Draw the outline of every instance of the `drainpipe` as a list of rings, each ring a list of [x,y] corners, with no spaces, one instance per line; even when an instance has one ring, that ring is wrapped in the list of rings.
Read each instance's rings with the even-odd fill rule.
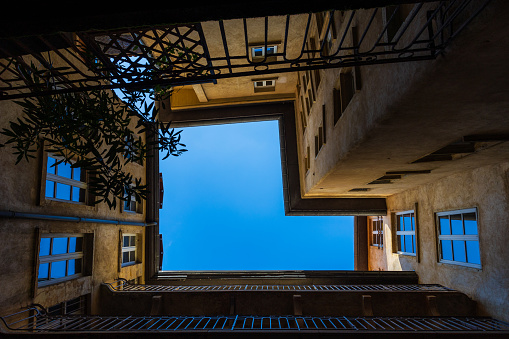
[[[13,218],[35,219],[44,220],[64,221],[73,222],[93,223],[110,224],[118,225],[141,226],[152,226],[156,225],[156,222],[147,223],[145,222],[133,222],[118,220],[104,219],[100,219],[77,217],[63,216],[42,214],[26,213],[21,212],[5,211],[0,211],[0,217]]]

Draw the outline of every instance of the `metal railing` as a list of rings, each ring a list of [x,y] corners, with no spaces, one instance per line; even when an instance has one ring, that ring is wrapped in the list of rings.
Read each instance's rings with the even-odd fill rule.
[[[188,331],[269,331],[273,330],[292,331],[299,331],[326,330],[344,332],[354,331],[379,332],[391,331],[402,332],[439,332],[444,331],[467,332],[498,332],[509,333],[509,323],[486,317],[339,317],[317,316],[182,316],[48,316],[44,309],[33,307],[20,312],[0,318],[8,329],[14,331],[49,332],[125,332]]]
[[[77,32],[74,40],[67,34],[63,34],[55,41],[33,36],[23,43],[14,39],[7,45],[0,46],[0,93],[0,100],[31,96],[35,84],[26,75],[34,72],[30,66],[32,62],[38,65],[42,83],[51,82],[51,89],[36,92],[39,96],[44,93],[83,91],[94,89],[115,89],[152,88],[157,85],[183,85],[214,81],[218,79],[324,68],[332,68],[433,59],[447,47],[450,40],[457,36],[484,8],[490,0],[452,0],[446,1],[417,3],[410,12],[400,15],[399,6],[348,11],[332,11],[316,14],[306,14],[243,19],[179,25],[129,28],[105,32]],[[253,44],[261,48],[262,58],[255,55]],[[52,66],[58,61],[59,68]]]
[[[242,285],[238,284],[234,285],[180,285],[176,286],[156,285],[150,285],[130,284],[126,279],[119,279],[113,282],[104,284],[112,291],[155,292],[203,291],[332,291],[336,292],[341,291],[357,291],[361,292],[376,291],[382,291],[393,292],[402,291],[406,292],[411,291],[431,291],[435,292],[446,291],[455,291],[451,289],[437,284],[432,284],[378,285],[373,284],[353,285]]]

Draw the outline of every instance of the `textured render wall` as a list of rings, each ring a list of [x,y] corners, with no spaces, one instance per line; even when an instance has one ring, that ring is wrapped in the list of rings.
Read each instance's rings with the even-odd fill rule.
[[[509,250],[507,246],[509,242],[509,228],[506,223],[509,218],[509,162],[497,165],[481,167],[448,177],[431,184],[426,185],[389,197],[387,202],[390,213],[413,209],[414,204],[418,202],[418,208],[420,264],[416,258],[392,253],[391,238],[390,232],[386,233],[385,240],[388,245],[385,250],[388,270],[415,270],[419,276],[420,283],[437,283],[464,292],[477,302],[479,314],[488,314],[505,321],[509,321]],[[434,213],[439,212],[474,207],[478,208],[478,227],[482,269],[438,263]]]
[[[144,271],[141,263],[119,269],[120,251],[120,231],[140,234],[140,247],[139,260],[144,256],[144,228],[136,226],[118,226],[111,224],[84,223],[0,217],[0,293],[0,315],[7,314],[34,303],[39,303],[45,307],[92,292],[91,300],[98,300],[100,283],[120,278],[132,279],[143,276]],[[103,219],[126,220],[142,223],[145,219],[145,213],[136,214],[109,209],[105,204],[90,206],[46,200],[44,204],[38,204],[41,183],[42,165],[42,153],[35,159],[15,165],[16,158],[10,147],[0,148],[0,171],[2,178],[0,182],[0,211],[7,211]],[[91,275],[44,287],[34,289],[34,279],[36,263],[36,228],[46,233],[93,233],[93,263]],[[0,101],[0,129],[8,127],[8,122],[21,115],[21,111],[17,105],[9,101]],[[145,182],[145,167],[137,164],[131,164],[127,169]],[[6,136],[0,135],[0,143],[6,142]]]

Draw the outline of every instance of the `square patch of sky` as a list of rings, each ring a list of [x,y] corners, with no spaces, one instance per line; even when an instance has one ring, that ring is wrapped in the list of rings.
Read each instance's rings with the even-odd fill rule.
[[[160,231],[163,235],[163,270],[353,270],[353,217],[303,216],[284,216],[284,210],[278,121],[273,121],[255,122],[183,128],[181,141],[189,151],[178,157],[171,157],[160,161],[160,169],[163,175],[164,189],[163,207],[160,211]]]

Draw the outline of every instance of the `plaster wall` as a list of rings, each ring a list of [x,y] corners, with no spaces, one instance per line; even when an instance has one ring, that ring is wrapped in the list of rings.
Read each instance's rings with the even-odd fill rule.
[[[477,302],[479,314],[492,316],[505,321],[509,320],[509,253],[507,246],[509,239],[509,230],[506,222],[509,216],[509,211],[507,210],[509,189],[509,162],[477,168],[444,178],[434,183],[427,184],[387,198],[388,209],[391,213],[414,209],[415,202],[417,204],[419,240],[417,246],[419,253],[417,257],[395,254],[389,216],[384,239],[386,245],[384,249],[388,270],[415,270],[419,277],[419,283],[437,283],[463,292]],[[479,242],[482,268],[478,269],[456,265],[440,263],[437,251],[435,212],[448,211],[477,207]]]

